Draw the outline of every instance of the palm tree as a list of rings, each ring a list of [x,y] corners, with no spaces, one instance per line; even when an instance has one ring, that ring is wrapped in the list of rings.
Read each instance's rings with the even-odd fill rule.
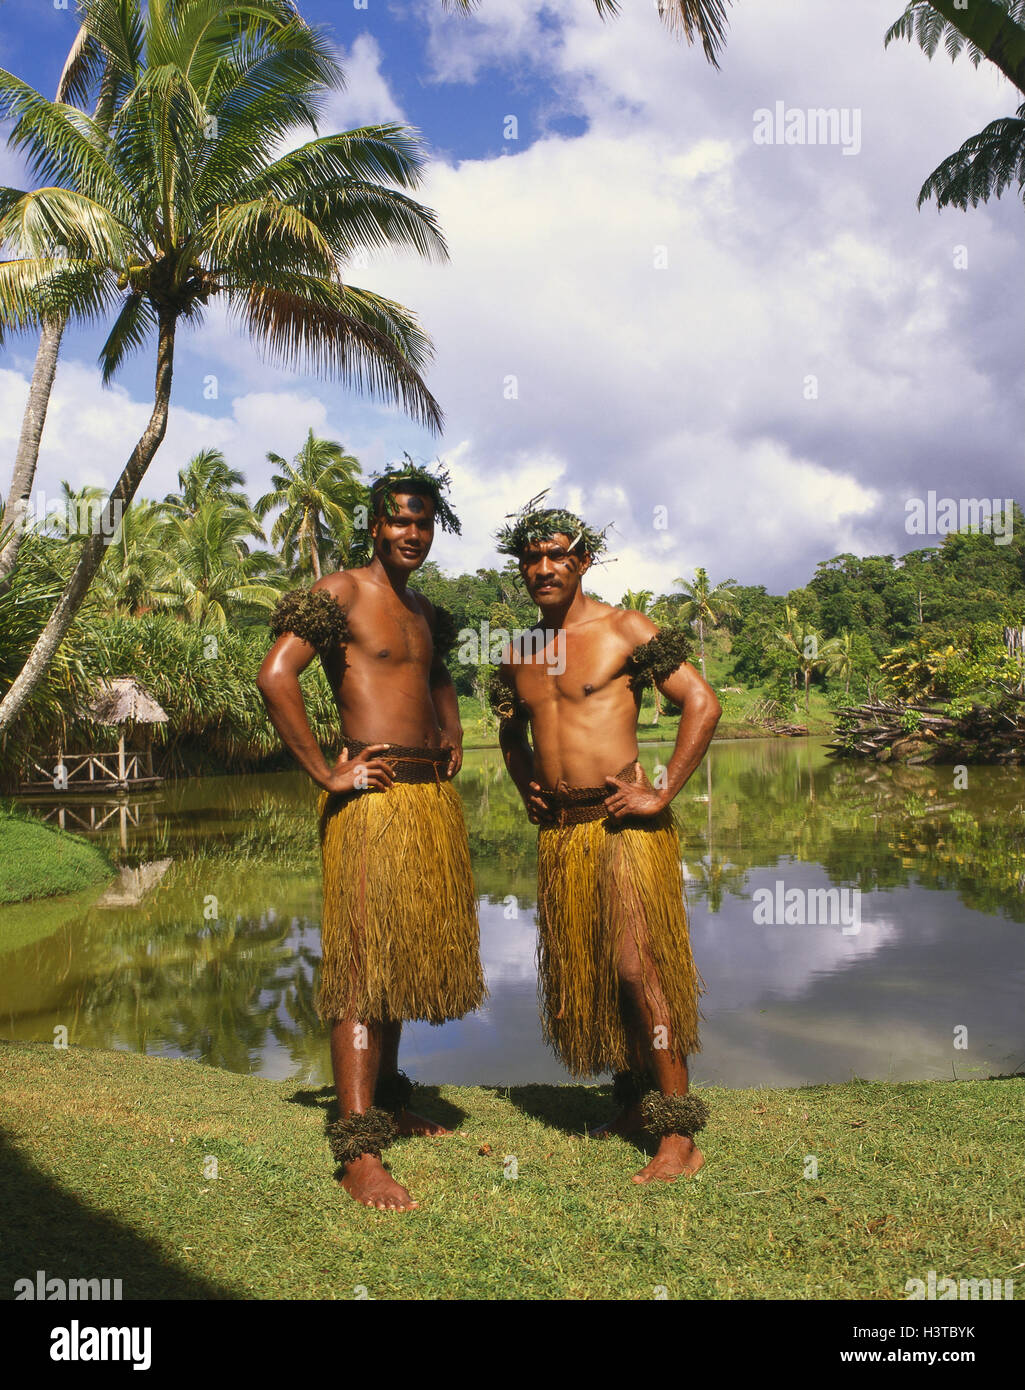
[[[688,43],[692,43],[695,37],[700,39],[706,59],[714,66],[718,68],[717,54],[725,43],[726,27],[726,5],[730,0],[656,0],[656,7],[661,18],[671,32],[683,35]],[[616,16],[620,8],[620,0],[594,0],[595,7],[602,19]],[[446,6],[469,12],[479,7],[480,0],[444,0]]]
[[[168,564],[154,591],[155,604],[202,628],[222,628],[246,615],[272,608],[281,595],[279,588],[265,581],[267,556],[250,554],[244,540],[250,529],[245,511],[225,499],[203,498],[193,514],[174,516],[165,527],[160,541]]]
[[[101,24],[105,46],[116,47],[134,85],[108,125],[46,98],[0,69],[0,115],[14,119],[11,142],[26,149],[51,185],[27,193],[0,187],[0,242],[15,248],[18,258],[0,263],[0,325],[23,330],[61,312],[88,320],[121,305],[100,355],[105,383],[131,353],[156,334],[154,406],[148,423],[111,493],[104,512],[114,516],[130,503],[166,432],[177,326],[201,321],[209,298],[216,294],[269,355],[287,366],[306,365],[404,407],[415,419],[437,430],[442,412],[421,378],[430,345],[415,317],[402,306],[342,280],[342,266],[359,248],[401,244],[436,259],[448,254],[434,215],[403,192],[421,179],[424,155],[416,133],[394,124],[323,136],[275,158],[283,136],[297,126],[313,126],[319,100],[344,79],[327,40],[300,21],[287,0],[150,0],[143,15],[140,0],[92,0],[84,22]],[[0,705],[0,735],[17,717],[67,631],[103,558],[103,536],[94,533],[85,542],[72,576],[30,656]]]
[[[22,423],[5,513],[13,527],[0,546],[0,592],[6,587],[15,564],[24,530],[22,525],[35,477],[41,438],[56,370],[60,346],[67,320],[67,312],[59,311],[42,320],[34,367]],[[83,24],[79,30],[57,84],[55,100],[60,103],[86,103],[93,88],[98,87],[94,118],[101,123],[107,122],[120,93],[116,77],[116,65],[107,63],[101,49]]]
[[[213,498],[226,500],[245,510],[251,509],[248,496],[241,490],[245,483],[245,475],[230,467],[219,448],[207,448],[196,453],[178,473],[179,493],[165,496],[164,503],[188,515],[195,515],[201,502]]]
[[[849,695],[851,678],[854,667],[854,634],[847,628],[841,630],[837,640],[836,657],[834,667],[835,672],[845,678],[845,694]]]
[[[952,61],[965,52],[976,68],[984,58],[994,63],[1021,92],[1025,92],[1025,0],[973,0],[969,7],[957,0],[913,0],[885,34],[885,46],[899,38],[917,42],[930,60],[942,44]],[[929,174],[917,197],[918,208],[935,196],[938,209],[951,205],[963,210],[1000,195],[1016,180],[1020,188],[1025,184],[1025,102],[1013,116],[998,119],[973,136]]]
[[[697,567],[693,583],[677,577],[673,583],[684,591],[687,600],[681,605],[681,614],[684,620],[697,625],[699,638],[702,675],[705,676],[705,624],[716,628],[724,618],[736,616],[739,610],[734,599],[732,587],[737,581],[731,578],[710,587],[706,569]]]
[[[95,587],[102,608],[108,613],[124,613],[133,617],[152,608],[154,592],[160,584],[167,562],[164,546],[164,532],[168,519],[168,510],[164,504],[143,499],[133,502],[124,513],[117,531],[108,547],[98,574]]]
[[[821,631],[801,618],[792,606],[786,605],[784,611],[784,623],[775,634],[780,643],[793,657],[802,675],[805,693],[806,713],[810,713],[810,684],[813,673],[820,669],[830,673],[840,668],[842,661],[841,646],[836,638],[826,639]]]
[[[315,581],[321,577],[323,561],[330,553],[346,552],[353,539],[353,514],[355,506],[365,499],[365,490],[356,479],[361,470],[358,459],[346,453],[337,441],[316,438],[311,427],[304,445],[290,464],[277,453],[269,452],[266,459],[281,471],[272,475],[272,490],[257,500],[254,511],[261,521],[274,508],[283,507],[271,530],[271,542],[281,545],[286,566],[294,567],[298,555],[300,568],[310,567]]]

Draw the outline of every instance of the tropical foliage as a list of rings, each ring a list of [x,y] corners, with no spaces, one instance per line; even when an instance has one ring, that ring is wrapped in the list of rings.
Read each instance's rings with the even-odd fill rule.
[[[965,53],[976,68],[985,58],[996,64],[1021,92],[1025,91],[1025,0],[973,0],[970,6],[957,0],[910,0],[904,12],[885,33],[886,46],[900,37],[918,44],[930,60],[942,46],[952,61]],[[918,194],[918,207],[935,197],[937,207],[954,206],[963,210],[1000,195],[1016,182],[1019,189],[1025,187],[1025,102],[1010,116],[998,119],[967,140],[929,175]]]
[[[166,431],[177,331],[201,323],[211,297],[219,297],[258,348],[283,365],[310,367],[395,403],[431,428],[440,423],[440,409],[422,380],[429,344],[415,317],[402,306],[352,284],[342,270],[358,251],[391,245],[440,259],[447,253],[433,214],[408,196],[423,174],[423,151],[416,134],[394,123],[324,136],[287,148],[297,130],[314,129],[323,100],[344,80],[328,38],[304,24],[290,0],[90,0],[83,13],[86,61],[81,82],[98,81],[115,97],[109,121],[47,99],[13,74],[0,69],[0,115],[13,122],[10,145],[24,154],[41,185],[31,190],[0,189],[0,239],[13,253],[0,267],[0,330],[37,328],[57,317],[110,323],[99,359],[108,382],[128,355],[156,341],[154,404],[150,420],[107,500],[109,514],[131,502]],[[31,655],[0,706],[0,729],[10,726],[63,639],[103,558],[104,536],[92,533],[82,543],[78,563]]]
[[[279,471],[272,476],[272,489],[257,501],[254,512],[262,520],[270,511],[281,508],[272,530],[271,540],[282,547],[285,563],[302,575],[309,574],[314,581],[321,578],[325,562],[332,568],[346,567],[365,555],[366,524],[357,533],[354,523],[358,508],[364,509],[359,519],[367,521],[368,489],[358,481],[360,463],[335,441],[316,438],[312,429],[292,464],[272,451],[266,457]]]

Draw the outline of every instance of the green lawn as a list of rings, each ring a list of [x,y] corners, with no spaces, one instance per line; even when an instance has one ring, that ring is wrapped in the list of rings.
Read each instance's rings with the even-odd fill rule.
[[[1018,1186],[1022,1079],[743,1090],[703,1089],[713,1117],[702,1137],[707,1165],[694,1179],[645,1189],[629,1184],[641,1156],[625,1141],[589,1141],[583,1128],[611,1111],[605,1087],[428,1088],[420,1107],[457,1128],[449,1139],[403,1141],[390,1152],[395,1173],[422,1201],[421,1210],[401,1216],[360,1209],[337,1187],[323,1129],[330,1094],[294,1083],[274,1083],[184,1062],[41,1044],[0,1044],[4,1118],[0,1289],[39,1269],[63,1277],[121,1278],[124,1298],[379,1299],[618,1299],[682,1298],[887,1299],[902,1297],[907,1279],[929,1276],[1018,1278],[1021,1198]],[[818,1179],[804,1177],[810,1155],[818,1161]],[[504,1176],[508,1155],[516,1157],[517,1178]]]
[[[96,846],[78,837],[19,813],[0,808],[0,905],[75,892],[109,879],[114,872],[103,852]]]

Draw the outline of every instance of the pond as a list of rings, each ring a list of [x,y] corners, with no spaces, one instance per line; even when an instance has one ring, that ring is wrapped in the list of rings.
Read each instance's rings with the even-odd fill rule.
[[[691,1063],[695,1083],[741,1086],[988,1076],[1018,1070],[1025,1059],[1021,1024],[1025,929],[1025,792],[1020,769],[895,767],[831,761],[820,739],[714,742],[709,756],[676,801],[694,954],[705,983],[701,1052]],[[313,784],[299,772],[170,783],[119,806],[32,802],[35,814],[70,812],[101,827],[91,832],[122,868],[120,879],[102,893],[0,909],[0,1037],[50,1041],[62,1025],[71,1044],[194,1058],[229,1070],[320,1085],[331,1080],[327,1038],[313,1010],[313,974],[319,954],[320,879]],[[526,820],[497,750],[469,753],[458,783],[470,831],[490,1000],[476,1015],[442,1026],[406,1024],[401,1063],[413,1078],[429,1083],[508,1084],[569,1079],[540,1038],[536,998],[534,830]],[[824,923],[799,905],[827,899],[811,890],[831,888],[852,911]],[[640,758],[650,776],[670,745],[646,745]]]

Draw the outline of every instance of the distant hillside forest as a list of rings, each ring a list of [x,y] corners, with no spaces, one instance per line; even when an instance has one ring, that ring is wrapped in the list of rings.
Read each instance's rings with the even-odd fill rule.
[[[109,546],[85,604],[22,721],[0,754],[6,786],[27,752],[113,745],[117,732],[85,723],[79,712],[99,678],[132,675],[160,702],[170,718],[154,735],[166,771],[214,771],[257,766],[281,752],[255,686],[255,673],[270,643],[268,616],[281,593],[363,558],[352,518],[368,494],[356,459],[312,433],[292,463],[270,455],[277,468],[270,492],[251,503],[240,475],[213,449],[196,456],[179,475],[179,490],[160,502],[136,501]],[[812,690],[833,705],[882,696],[940,701],[950,707],[1020,688],[1025,617],[1025,529],[1021,507],[1014,505],[1013,534],[1005,545],[986,534],[962,532],[901,556],[836,556],[821,562],[805,585],[781,596],[699,569],[691,575],[667,578],[666,592],[626,591],[620,603],[650,614],[658,624],[686,627],[693,641],[693,659],[718,689],[743,688],[796,715],[806,709]],[[0,692],[17,676],[67,577],[96,489],[75,493],[65,485],[65,512],[26,533],[11,582],[0,594]],[[414,587],[451,612],[459,629],[531,627],[536,616],[513,563],[450,576],[429,560],[416,575]],[[314,730],[327,746],[336,737],[337,715],[318,662],[303,677]],[[459,694],[480,700],[490,669],[487,649],[473,661],[460,660],[457,647],[450,664]]]

